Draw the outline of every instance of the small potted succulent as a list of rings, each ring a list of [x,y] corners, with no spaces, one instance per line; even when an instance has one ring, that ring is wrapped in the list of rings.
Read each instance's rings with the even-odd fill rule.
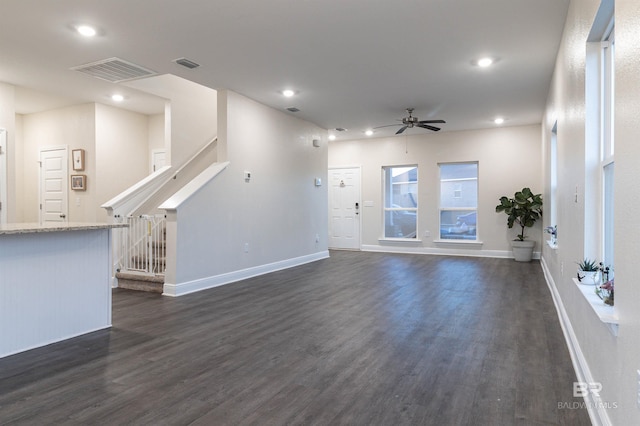
[[[577,262],[578,266],[578,270],[577,275],[578,281],[583,284],[594,285],[599,283],[600,273],[600,262],[586,258],[580,262]]]
[[[501,202],[495,207],[496,212],[503,212],[508,216],[507,221],[508,228],[513,228],[515,223],[521,228],[521,232],[518,234],[516,239],[512,241],[512,249],[515,261],[529,262],[532,258],[535,241],[525,240],[525,229],[534,225],[536,221],[542,216],[542,207],[543,203],[541,194],[534,194],[527,186],[520,191],[516,192],[512,198],[503,195],[499,200]]]

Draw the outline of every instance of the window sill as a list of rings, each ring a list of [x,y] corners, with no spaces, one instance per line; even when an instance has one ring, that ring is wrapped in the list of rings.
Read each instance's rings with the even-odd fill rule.
[[[420,245],[422,244],[422,240],[415,238],[380,238],[378,241],[380,245],[386,245],[384,244],[391,245],[408,244],[411,245]]]
[[[596,285],[582,284],[576,278],[572,278],[573,281],[600,320],[608,327],[614,336],[618,336],[618,328],[619,322],[617,314],[614,307],[605,304],[595,293]]]
[[[439,245],[464,245],[477,247],[481,247],[483,244],[483,242],[478,240],[462,240],[450,239],[452,240],[446,239],[436,239],[432,242]]]

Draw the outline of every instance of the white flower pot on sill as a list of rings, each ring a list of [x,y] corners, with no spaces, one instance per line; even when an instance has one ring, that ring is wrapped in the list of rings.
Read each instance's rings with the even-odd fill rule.
[[[531,261],[535,244],[535,241],[523,240],[525,241],[515,240],[512,243],[512,249],[515,261],[523,262],[527,262]]]
[[[578,281],[582,284],[589,285],[595,285],[599,283],[599,271],[586,271],[578,270],[578,273],[579,277],[583,277]]]

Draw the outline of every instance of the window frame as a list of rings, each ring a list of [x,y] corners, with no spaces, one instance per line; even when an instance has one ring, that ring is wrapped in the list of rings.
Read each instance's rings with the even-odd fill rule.
[[[405,164],[399,165],[382,166],[382,240],[403,241],[419,241],[418,217],[419,207],[418,193],[419,185],[419,168],[418,164]],[[415,233],[411,236],[387,236],[387,214],[395,212],[406,212],[415,214]],[[412,184],[415,188],[413,199],[415,203],[415,207],[387,207],[394,204],[387,200],[388,194],[392,193],[388,187],[389,183],[392,185],[397,184]],[[416,172],[416,177],[415,181],[397,182],[390,182],[393,178],[392,173],[392,169],[401,169],[406,168],[410,170],[415,168]]]
[[[479,202],[479,161],[456,161],[454,162],[446,162],[438,163],[438,241],[443,242],[466,242],[470,243],[479,242],[479,228],[478,224]],[[476,217],[474,238],[448,238],[442,234],[442,215],[443,211],[460,212],[475,212]],[[476,193],[475,196],[476,203],[475,207],[442,207],[442,200],[443,182],[450,182],[473,181],[474,179],[476,183],[475,188]],[[476,167],[476,174],[474,178],[442,179],[442,166],[463,165],[468,165],[473,163]],[[462,198],[462,193],[459,197],[455,197],[456,190],[454,188],[454,199]]]
[[[600,224],[599,241],[600,257],[605,265],[610,266],[613,270],[614,260],[614,219],[613,215],[614,209],[614,187],[613,183],[615,178],[614,152],[615,146],[614,132],[615,60],[615,28],[613,17],[608,25],[600,44],[599,90],[600,89],[599,151],[600,215],[601,219]]]

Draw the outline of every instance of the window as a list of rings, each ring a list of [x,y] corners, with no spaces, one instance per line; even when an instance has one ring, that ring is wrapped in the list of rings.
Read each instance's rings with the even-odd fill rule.
[[[549,225],[553,226],[557,225],[557,203],[558,181],[558,157],[557,134],[557,122],[555,122],[552,131],[550,145],[550,162],[549,166],[550,178],[549,211]]]
[[[440,171],[440,239],[461,240],[477,240],[477,218],[478,196],[478,163],[448,163],[439,165]]]
[[[585,134],[585,203],[584,256],[597,258],[610,268],[614,267],[614,155],[614,98],[615,42],[614,1],[602,1],[587,40],[586,49],[585,88],[586,113]]]
[[[615,44],[613,22],[612,21],[601,43],[601,75],[600,84],[601,88],[600,147],[601,193],[602,218],[601,231],[601,245],[602,257],[604,264],[613,267],[614,263],[613,237],[614,189],[614,133],[613,129],[614,113],[614,50]]]
[[[384,191],[384,228],[383,232],[384,238],[392,238],[415,239],[417,236],[417,212],[418,202],[417,198],[418,184],[418,170],[417,166],[395,166],[393,167],[383,167]]]

